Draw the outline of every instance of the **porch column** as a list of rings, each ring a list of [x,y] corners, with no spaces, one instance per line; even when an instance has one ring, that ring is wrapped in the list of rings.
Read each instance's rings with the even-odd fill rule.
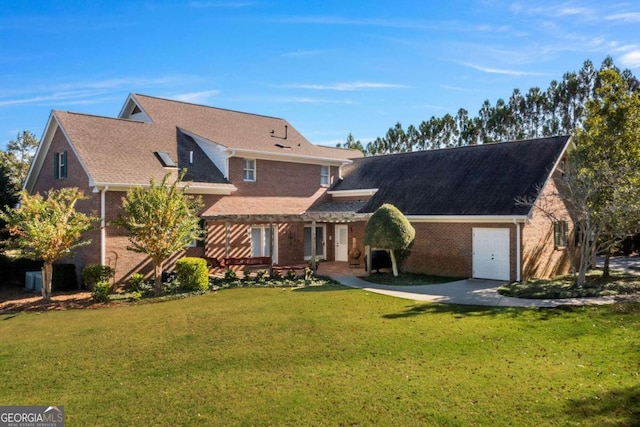
[[[230,222],[226,220],[225,225],[225,257],[229,257],[230,247]]]
[[[315,272],[317,267],[316,258],[316,221],[312,219],[311,234],[311,266],[313,271]]]
[[[274,232],[273,223],[270,222],[269,225],[270,234],[269,245],[269,250],[271,261],[269,267],[269,275],[270,277],[273,273],[274,255],[273,249],[274,251]]]
[[[365,247],[366,261],[367,259],[366,264],[367,276],[371,275],[372,262],[371,255],[371,247],[370,245],[366,245]]]

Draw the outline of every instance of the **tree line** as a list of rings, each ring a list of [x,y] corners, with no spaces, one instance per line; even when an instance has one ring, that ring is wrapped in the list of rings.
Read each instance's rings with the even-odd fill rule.
[[[536,86],[524,93],[516,87],[508,100],[498,99],[493,106],[489,100],[485,100],[476,116],[471,116],[467,110],[460,108],[455,116],[448,114],[422,121],[418,126],[410,125],[405,130],[399,121],[389,129],[384,137],[378,137],[365,145],[349,134],[345,142],[337,144],[338,147],[357,149],[368,155],[374,155],[444,148],[494,142],[570,134],[584,126],[587,102],[599,96],[597,90],[602,84],[599,76],[601,71],[611,70],[620,75],[630,94],[640,89],[640,83],[630,70],[626,69],[622,71],[615,65],[611,57],[607,57],[602,63],[598,71],[590,60],[586,60],[579,72],[566,72],[561,81],[553,80],[545,91]]]

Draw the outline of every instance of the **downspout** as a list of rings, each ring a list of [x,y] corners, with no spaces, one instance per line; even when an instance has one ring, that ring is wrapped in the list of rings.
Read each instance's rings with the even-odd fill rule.
[[[110,187],[106,186],[101,190],[101,213],[100,218],[101,222],[100,231],[100,265],[106,265],[106,193]]]
[[[516,249],[517,247],[516,256],[516,281],[519,282],[521,281],[521,250],[522,252],[521,243],[521,226],[519,222],[514,217],[514,222],[516,225]]]

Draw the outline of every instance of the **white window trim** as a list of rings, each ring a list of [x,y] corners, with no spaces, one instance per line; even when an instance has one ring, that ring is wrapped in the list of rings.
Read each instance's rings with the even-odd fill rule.
[[[257,161],[254,159],[244,158],[242,161],[243,181],[246,182],[256,182],[257,176]],[[250,171],[253,173],[253,179],[247,179],[247,177],[245,173]],[[247,168],[247,162],[252,162],[253,164],[253,168],[251,169]]]
[[[320,185],[323,187],[328,187],[330,186],[331,176],[330,166],[328,165],[321,165],[320,172]],[[325,167],[326,169],[326,174],[323,173],[324,169]],[[326,183],[322,181],[326,178]]]

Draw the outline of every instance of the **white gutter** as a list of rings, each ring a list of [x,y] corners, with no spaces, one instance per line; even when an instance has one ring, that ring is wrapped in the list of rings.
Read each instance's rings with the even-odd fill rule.
[[[327,191],[327,194],[329,194],[336,198],[343,197],[354,197],[371,196],[375,194],[378,190],[378,188],[371,189],[366,189],[344,190],[335,190]]]
[[[483,215],[406,215],[406,218],[411,222],[429,222],[452,223],[524,223],[529,219],[527,215],[511,216]]]
[[[205,194],[228,195],[237,190],[237,187],[231,184],[198,185],[191,182],[178,183],[178,188],[182,188],[187,187],[184,193],[191,194]],[[108,187],[112,191],[126,191],[131,188],[141,187],[142,188],[150,188],[150,183],[141,184],[121,183],[99,182],[90,181],[90,186],[97,187]],[[95,192],[99,191],[97,188]]]
[[[233,152],[235,156],[261,160],[283,161],[295,163],[309,163],[323,165],[338,166],[353,163],[353,161],[349,159],[341,159],[315,156],[311,155],[302,155],[283,153],[276,153],[256,150],[236,149],[226,149]]]

